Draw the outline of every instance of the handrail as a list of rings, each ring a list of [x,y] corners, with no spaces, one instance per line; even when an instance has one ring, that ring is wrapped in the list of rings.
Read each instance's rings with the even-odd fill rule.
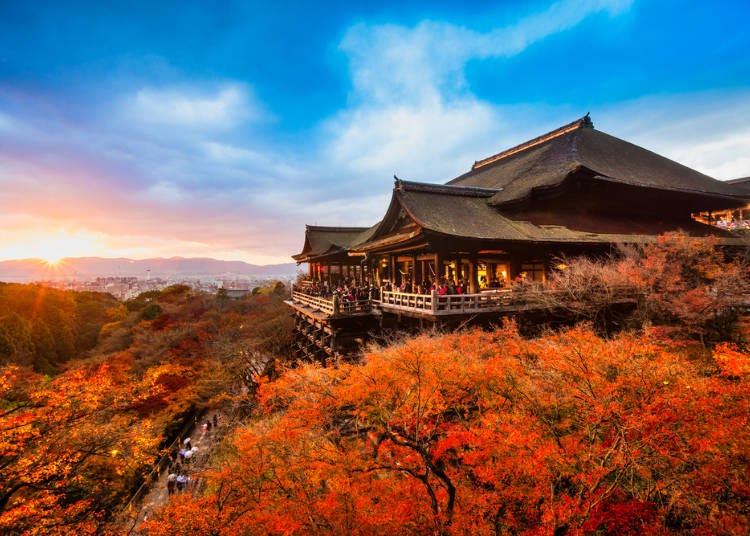
[[[481,312],[490,309],[519,305],[526,303],[528,295],[527,291],[509,290],[502,290],[473,294],[461,294],[439,295],[435,290],[428,294],[417,294],[387,291],[381,292],[380,308],[390,308],[432,313],[433,314],[447,314]]]
[[[369,313],[371,309],[371,305],[372,301],[370,299],[354,300],[354,301],[343,299],[335,293],[331,298],[327,298],[318,296],[312,296],[306,293],[293,289],[291,294],[293,302],[307,306],[314,310],[319,311],[330,316],[347,315],[362,313]]]
[[[473,294],[451,294],[439,295],[435,289],[428,294],[405,293],[398,291],[382,291],[379,299],[348,301],[343,300],[336,293],[330,298],[309,295],[296,289],[292,289],[292,301],[306,306],[330,316],[338,316],[370,312],[374,306],[382,310],[399,311],[407,311],[438,316],[443,315],[469,314],[513,309],[517,310],[542,306],[543,296],[567,295],[565,291],[547,289],[534,286],[520,286],[510,288],[487,290]],[[626,287],[610,287],[610,291],[619,293],[624,297],[632,294],[633,290]]]

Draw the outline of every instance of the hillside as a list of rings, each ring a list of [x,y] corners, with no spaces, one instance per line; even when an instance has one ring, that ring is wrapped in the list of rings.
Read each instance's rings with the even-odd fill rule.
[[[0,285],[3,314],[12,303],[12,312],[0,315],[0,328],[24,353],[15,352],[0,363],[0,534],[122,534],[121,527],[110,525],[171,442],[212,399],[231,400],[239,408],[250,405],[256,379],[247,371],[265,372],[257,366],[257,355],[286,359],[292,322],[283,304],[284,286],[265,288],[259,294],[240,300],[227,300],[211,295],[197,294],[181,284],[145,293],[122,304],[101,308],[102,317],[92,313],[92,303],[110,305],[111,295],[86,296],[83,309],[75,300],[85,293],[57,291],[34,285]],[[34,361],[27,359],[26,351],[33,351],[37,339],[17,327],[29,325],[50,326],[53,351],[59,345],[66,353],[54,370],[33,371]],[[83,333],[88,338],[85,353],[75,343]],[[52,329],[65,317],[60,334]],[[85,317],[82,325],[76,317]]]

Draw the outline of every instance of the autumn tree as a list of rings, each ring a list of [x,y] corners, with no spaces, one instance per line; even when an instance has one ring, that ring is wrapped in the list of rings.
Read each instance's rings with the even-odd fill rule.
[[[69,360],[93,348],[97,344],[101,327],[110,320],[109,311],[118,303],[113,296],[101,293],[62,291],[38,285],[28,285],[0,283],[0,364],[9,363],[33,367],[37,372],[54,373]]]
[[[440,336],[423,336],[368,354],[362,363],[325,368],[310,365],[288,371],[279,380],[265,383],[260,390],[261,415],[234,438],[233,451],[208,477],[208,492],[202,497],[173,502],[149,524],[150,534],[172,534],[176,530],[205,530],[212,534],[424,534],[597,533],[637,534],[689,531],[699,533],[745,533],[750,527],[747,453],[750,449],[748,355],[735,347],[722,347],[701,362],[649,335],[622,334],[607,341],[584,326],[532,340],[523,340],[512,325],[494,333],[463,333]]]
[[[140,419],[132,407],[159,388],[151,382],[133,382],[125,364],[114,362],[74,370],[49,381],[16,367],[5,367],[0,378],[0,521],[0,532],[8,534],[58,534],[95,533],[97,527],[130,491],[142,469],[154,458],[160,437],[151,428],[148,420]]]
[[[718,246],[715,238],[694,238],[682,233],[666,233],[650,244],[621,246],[618,254],[597,259],[585,257],[561,259],[560,265],[564,268],[553,273],[544,292],[538,292],[535,297],[550,309],[567,312],[573,319],[588,321],[604,333],[613,328],[640,327],[648,323],[660,326],[670,335],[720,341],[735,338],[739,316],[750,288],[750,281],[747,263],[739,255],[731,258]]]

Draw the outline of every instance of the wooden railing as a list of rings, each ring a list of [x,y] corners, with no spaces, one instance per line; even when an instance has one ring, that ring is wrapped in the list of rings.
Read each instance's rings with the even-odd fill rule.
[[[500,290],[483,292],[476,294],[465,294],[439,295],[434,291],[429,294],[413,294],[383,291],[381,295],[380,308],[386,310],[400,310],[425,313],[436,315],[443,315],[484,312],[506,308],[523,306],[527,303],[528,295],[525,291]]]
[[[292,298],[292,302],[306,306],[315,311],[331,316],[348,315],[369,313],[371,309],[371,301],[368,299],[351,301],[343,299],[338,295],[334,295],[330,298],[315,296],[293,289],[291,294]]]
[[[477,294],[438,295],[435,290],[428,294],[417,294],[383,291],[379,300],[366,300],[348,301],[335,294],[329,298],[313,296],[295,288],[292,292],[292,302],[299,304],[329,316],[351,315],[369,313],[373,305],[383,310],[406,311],[436,315],[446,315],[484,312],[522,306],[528,302],[528,293],[523,290],[512,290],[487,291]]]
[[[387,291],[382,291],[379,300],[346,301],[336,294],[331,298],[316,297],[294,289],[292,293],[292,301],[329,316],[342,316],[368,313],[374,308],[389,312],[408,312],[433,316],[469,314],[497,311],[517,311],[545,307],[545,303],[554,303],[567,295],[561,291],[555,291],[533,286],[522,286],[508,289],[485,291],[475,294],[463,294],[439,295],[436,290],[428,294],[417,294]],[[619,300],[634,299],[632,289],[616,289],[609,289],[616,294]]]

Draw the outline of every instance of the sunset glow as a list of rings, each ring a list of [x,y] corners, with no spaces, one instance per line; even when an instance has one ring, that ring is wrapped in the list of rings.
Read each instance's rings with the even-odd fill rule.
[[[47,232],[35,231],[28,233],[18,233],[15,240],[0,244],[0,260],[36,258],[42,260],[51,265],[57,265],[64,257],[76,257],[95,256],[105,251],[99,234],[79,231],[73,232],[61,229]]]
[[[39,257],[52,261],[68,256],[147,258],[176,256],[216,258],[262,264],[290,262],[306,224],[372,226],[379,218],[393,186],[392,176],[434,184],[468,171],[472,163],[591,112],[598,128],[721,180],[750,176],[750,84],[750,33],[746,29],[750,6],[746,0],[725,0],[719,9],[709,2],[610,0],[558,0],[483,2],[333,2],[323,10],[317,2],[295,2],[294,9],[266,2],[188,3],[165,0],[158,9],[139,1],[137,9],[111,10],[102,2],[0,2],[0,259]]]

